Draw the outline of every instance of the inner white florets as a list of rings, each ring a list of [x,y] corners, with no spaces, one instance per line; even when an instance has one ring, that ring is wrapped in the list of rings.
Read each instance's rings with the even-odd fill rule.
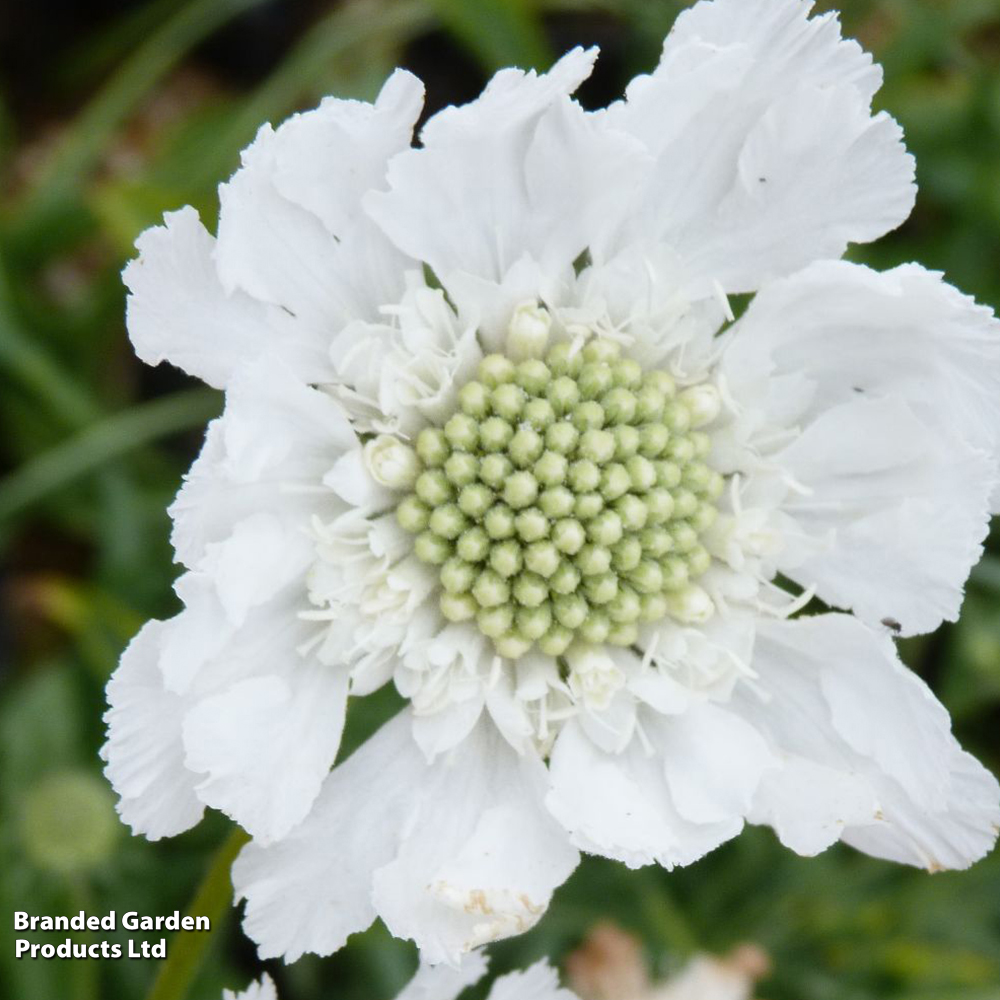
[[[503,658],[517,659],[535,646],[546,655],[562,656],[572,643],[633,645],[640,625],[670,616],[684,623],[708,620],[713,603],[695,581],[709,569],[712,559],[700,539],[715,521],[724,479],[703,462],[712,442],[698,429],[719,414],[719,393],[708,381],[680,387],[666,370],[644,371],[615,341],[598,337],[550,342],[551,316],[543,307],[520,310],[511,326],[504,353],[488,354],[457,392],[457,406],[442,420],[419,431],[413,447],[385,434],[365,445],[369,465],[378,481],[409,489],[395,508],[399,525],[414,536],[413,552],[437,576],[439,612],[450,622],[474,622]]]

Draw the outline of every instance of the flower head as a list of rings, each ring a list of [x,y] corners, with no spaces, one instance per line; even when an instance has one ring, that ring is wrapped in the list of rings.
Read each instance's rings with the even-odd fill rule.
[[[573,50],[546,74],[501,71],[477,101],[433,115],[410,146],[423,92],[416,78],[397,71],[372,105],[334,99],[259,134],[222,194],[217,238],[186,208],[139,238],[140,257],[127,268],[130,337],[144,360],[167,359],[226,391],[226,403],[172,508],[183,612],[142,629],[109,686],[107,769],[132,829],[155,839],[193,826],[208,805],[225,811],[254,836],[233,869],[247,928],[265,956],[332,952],[378,916],[436,963],[534,925],[584,849],[634,865],[688,865],[753,822],[770,824],[789,848],[811,855],[841,839],[871,854],[932,869],[965,867],[991,848],[1000,818],[998,783],[953,740],[946,711],[897,658],[892,633],[922,634],[955,617],[1000,493],[1000,330],[992,314],[916,264],[881,273],[837,260],[849,243],[873,240],[902,222],[914,202],[913,167],[895,121],[870,107],[882,73],[828,14],[810,19],[806,0],[701,0],[679,18],[654,72],[631,82],[623,100],[592,114],[571,99],[597,53]],[[392,682],[407,707],[334,769],[348,702]],[[756,293],[737,321],[726,296]],[[814,596],[836,611],[810,614]]]

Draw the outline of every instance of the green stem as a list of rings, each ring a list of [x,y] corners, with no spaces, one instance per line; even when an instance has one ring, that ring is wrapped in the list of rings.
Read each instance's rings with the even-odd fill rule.
[[[249,836],[237,826],[218,850],[187,911],[188,915],[209,917],[211,932],[177,932],[169,942],[166,961],[160,969],[146,1000],[182,1000],[186,996],[203,960],[213,934],[225,921],[233,907],[233,891],[230,874],[231,866],[240,850],[248,842]]]
[[[218,395],[206,389],[186,390],[133,407],[100,420],[26,463],[0,482],[0,519],[6,518],[64,487],[73,480],[99,468],[109,461],[157,439],[203,424],[219,411]]]

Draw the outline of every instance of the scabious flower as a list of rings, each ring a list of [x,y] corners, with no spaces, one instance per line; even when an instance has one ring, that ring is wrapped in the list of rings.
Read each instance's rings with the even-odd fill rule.
[[[459,967],[421,965],[416,974],[397,996],[395,1000],[456,1000],[465,989],[479,981],[487,970],[487,961],[480,951],[464,958]],[[486,1000],[579,1000],[572,993],[559,987],[556,972],[543,960],[524,970],[500,976],[494,983]],[[271,977],[265,973],[260,980],[250,985],[246,991],[236,994],[224,989],[222,1000],[279,1000]]]
[[[168,360],[226,392],[226,403],[172,508],[182,613],[139,632],[109,685],[107,771],[132,830],[155,839],[190,828],[211,805],[253,835],[233,869],[248,931],[266,956],[330,953],[378,917],[435,963],[533,925],[584,850],[638,865],[687,865],[737,834],[746,822],[770,825],[793,851],[813,855],[840,839],[870,854],[931,869],[967,867],[991,848],[1000,818],[998,783],[954,741],[947,712],[897,657],[893,636],[924,633],[955,617],[1000,494],[1000,332],[993,315],[917,264],[882,273],[837,260],[850,242],[872,241],[905,220],[914,202],[914,166],[893,118],[870,110],[882,73],[828,14],[810,19],[806,0],[701,1],[679,17],[656,69],[605,110],[587,113],[570,96],[591,71],[596,52],[573,50],[546,74],[500,71],[477,101],[433,115],[410,146],[423,88],[398,70],[373,104],[333,99],[258,136],[222,196],[217,238],[186,208],[143,235],[127,272],[130,337],[143,360]],[[333,770],[349,700],[392,682],[407,706]],[[726,296],[757,293],[737,321]]]

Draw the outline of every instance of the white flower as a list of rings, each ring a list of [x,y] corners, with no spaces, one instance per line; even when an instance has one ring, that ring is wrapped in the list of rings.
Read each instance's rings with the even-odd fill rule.
[[[458,968],[421,965],[412,979],[397,996],[395,1000],[456,1000],[465,989],[479,981],[486,973],[487,961],[481,952],[475,952],[464,959]],[[491,988],[486,1000],[577,1000],[573,993],[559,987],[556,972],[544,961],[539,961],[527,969],[498,977]],[[278,1000],[273,981],[265,973],[258,983],[252,983],[246,991],[236,994],[224,989],[222,1000]]]
[[[409,73],[394,73],[374,105],[334,100],[259,135],[222,195],[217,239],[185,208],[139,238],[140,257],[128,267],[130,337],[144,360],[168,360],[226,390],[226,405],[172,508],[183,612],[142,629],[110,683],[106,758],[125,822],[152,839],[182,832],[214,806],[254,835],[233,869],[247,928],[265,957],[332,952],[379,915],[395,935],[416,939],[427,962],[456,962],[470,948],[534,925],[584,849],[635,865],[687,865],[753,823],[768,823],[791,849],[812,855],[840,839],[874,855],[932,869],[965,867],[990,850],[1000,822],[998,783],[954,741],[946,711],[898,658],[886,620],[912,636],[955,618],[1000,492],[1000,330],[992,314],[915,264],[880,273],[837,260],[849,243],[873,240],[902,222],[914,202],[913,165],[893,119],[869,110],[882,73],[828,14],[810,20],[805,0],[700,1],[677,20],[655,72],[632,82],[623,101],[589,114],[568,96],[589,73],[596,53],[573,50],[546,75],[504,70],[477,101],[433,115],[410,146],[423,91]],[[349,694],[365,695],[391,680],[409,705],[334,770]],[[732,323],[726,294],[757,293],[741,319]],[[815,595],[837,611],[793,618]]]

